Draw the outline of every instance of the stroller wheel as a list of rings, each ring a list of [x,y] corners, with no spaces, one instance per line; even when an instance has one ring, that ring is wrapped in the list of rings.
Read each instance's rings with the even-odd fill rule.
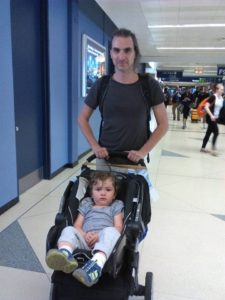
[[[146,273],[145,282],[145,298],[143,299],[148,300],[152,300],[152,288],[153,274],[152,272],[148,272]]]

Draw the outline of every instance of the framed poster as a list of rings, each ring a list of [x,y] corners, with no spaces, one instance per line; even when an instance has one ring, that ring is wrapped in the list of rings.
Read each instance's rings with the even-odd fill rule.
[[[106,48],[85,34],[83,34],[82,39],[82,96],[85,97],[96,80],[105,74],[106,74]]]

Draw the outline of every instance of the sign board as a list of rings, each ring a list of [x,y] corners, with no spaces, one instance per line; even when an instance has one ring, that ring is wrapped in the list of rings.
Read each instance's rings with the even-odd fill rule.
[[[225,65],[223,66],[217,66],[217,75],[220,76],[225,76]]]
[[[182,71],[166,70],[157,70],[157,77],[160,78],[161,78],[161,80],[178,81],[182,78],[183,71],[182,73]]]

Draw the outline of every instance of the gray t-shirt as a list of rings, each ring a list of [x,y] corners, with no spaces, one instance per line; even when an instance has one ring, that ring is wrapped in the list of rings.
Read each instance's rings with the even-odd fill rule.
[[[83,229],[85,232],[94,231],[99,231],[106,227],[110,227],[114,226],[114,216],[122,212],[124,207],[123,201],[119,200],[114,200],[110,206],[99,208],[101,207],[94,207],[94,203],[92,199],[90,197],[86,197],[88,198],[83,199],[78,210],[84,217],[84,220]]]
[[[132,84],[122,84],[110,78],[109,84],[103,103],[103,117],[102,130],[100,138],[100,144],[111,151],[120,151],[139,150],[148,139],[147,120],[147,114],[148,116],[147,108],[157,105],[164,102],[164,99],[162,91],[157,81],[150,77],[149,80],[149,85],[150,97],[148,107],[144,98],[140,81],[138,81]],[[99,79],[91,89],[85,100],[86,104],[93,109],[95,109],[99,106],[97,93],[101,78]]]

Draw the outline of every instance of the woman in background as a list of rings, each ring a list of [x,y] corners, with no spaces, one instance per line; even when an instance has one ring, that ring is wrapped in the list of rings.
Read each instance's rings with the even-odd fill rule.
[[[213,133],[212,145],[212,149],[211,154],[215,156],[219,155],[218,154],[216,150],[216,143],[219,133],[217,122],[219,115],[221,109],[223,105],[223,98],[224,88],[223,84],[219,83],[216,83],[214,87],[214,91],[213,95],[211,95],[206,103],[205,108],[206,113],[207,113],[206,117],[206,121],[208,125],[208,127],[205,136],[203,140],[202,147],[200,151],[203,152],[208,153],[209,151],[205,149],[211,134]]]

